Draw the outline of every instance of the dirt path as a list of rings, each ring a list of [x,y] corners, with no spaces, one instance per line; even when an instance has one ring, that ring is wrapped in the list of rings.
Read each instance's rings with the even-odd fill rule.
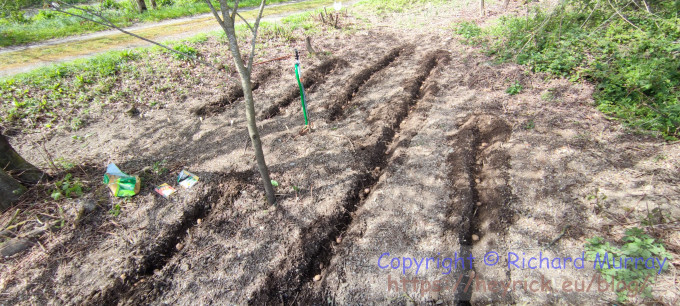
[[[27,71],[47,65],[88,57],[108,51],[128,49],[151,45],[146,42],[123,34],[116,30],[111,30],[95,33],[47,41],[27,46],[15,46],[0,49],[0,77],[4,77]],[[158,41],[175,40],[191,37],[200,33],[204,33],[220,29],[211,13],[165,21],[159,23],[136,25],[125,29],[129,31],[144,37]],[[286,2],[267,6],[263,15],[263,21],[274,22],[290,15],[320,8],[333,3],[329,0],[294,0]],[[247,19],[254,19],[255,12],[253,8],[240,10]],[[355,1],[345,1],[344,6],[351,6]]]

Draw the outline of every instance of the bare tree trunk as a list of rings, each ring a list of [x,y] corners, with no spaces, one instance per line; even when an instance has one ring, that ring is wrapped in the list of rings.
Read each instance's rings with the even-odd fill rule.
[[[150,0],[151,5],[154,10],[158,8],[157,7],[156,0]]]
[[[267,165],[265,159],[259,134],[256,123],[256,118],[252,91],[251,76],[258,26],[266,0],[262,0],[260,7],[260,12],[253,27],[246,23],[253,33],[251,44],[252,49],[249,56],[248,67],[244,62],[239,48],[234,26],[236,15],[237,17],[238,1],[235,2],[234,7],[233,16],[229,16],[230,11],[226,0],[220,0],[220,4],[222,13],[222,19],[220,19],[217,13],[208,0],[206,0],[216,18],[221,25],[227,36],[229,41],[229,47],[240,77],[246,106],[246,113],[247,125],[252,144],[254,150],[259,171],[262,178],[268,203],[275,204],[276,200]]]
[[[18,199],[21,194],[26,191],[26,187],[25,187],[15,180],[4,171],[0,169],[0,212],[4,211],[11,207]]]
[[[23,184],[35,185],[44,178],[48,178],[45,173],[22,158],[12,147],[4,135],[0,134],[0,169],[5,171],[9,175],[13,176]]]
[[[138,12],[141,13],[147,10],[147,8],[144,0],[136,0],[136,1],[138,5]]]
[[[485,5],[484,0],[480,0],[480,16],[482,17],[486,16],[485,7]]]

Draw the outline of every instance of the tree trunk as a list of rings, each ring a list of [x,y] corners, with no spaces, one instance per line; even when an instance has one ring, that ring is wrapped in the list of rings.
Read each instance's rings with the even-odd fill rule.
[[[504,9],[507,9],[509,5],[510,0],[505,0],[504,5]]]
[[[33,185],[39,183],[43,178],[47,178],[46,174],[22,158],[12,147],[4,135],[0,134],[0,169],[1,169],[7,172],[6,174],[13,176],[23,184]]]
[[[158,8],[157,7],[156,0],[150,0],[151,5],[154,10]]]
[[[484,0],[480,0],[480,16],[482,17],[486,16],[485,7],[485,5]]]
[[[138,12],[141,13],[147,10],[147,8],[144,0],[136,0],[138,9]]]
[[[0,213],[10,208],[18,199],[21,194],[26,191],[26,187],[25,187],[15,180],[4,171],[0,169]]]
[[[247,125],[252,144],[255,154],[260,174],[262,178],[268,203],[273,205],[276,201],[275,196],[268,169],[266,164],[259,134],[256,123],[256,117],[255,113],[250,71],[246,68],[238,45],[233,21],[228,18],[224,20],[225,25],[224,29],[229,41],[229,47],[240,77],[246,106],[246,111]]]

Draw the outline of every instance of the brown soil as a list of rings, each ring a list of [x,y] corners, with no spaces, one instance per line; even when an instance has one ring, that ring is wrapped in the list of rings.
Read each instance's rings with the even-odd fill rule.
[[[476,284],[541,279],[589,279],[597,273],[591,269],[508,269],[503,254],[511,252],[554,257],[580,255],[586,238],[601,236],[617,242],[626,228],[637,226],[648,210],[658,208],[676,221],[680,213],[678,198],[680,148],[649,136],[635,134],[601,115],[592,104],[593,86],[534,74],[515,64],[500,64],[451,39],[447,18],[408,30],[390,27],[406,20],[418,24],[436,9],[425,8],[414,16],[370,17],[376,28],[347,31],[326,29],[313,40],[331,56],[303,57],[303,75],[312,130],[301,134],[302,116],[292,63],[276,61],[255,67],[253,82],[260,132],[273,180],[278,181],[276,206],[266,205],[243,117],[243,95],[235,79],[227,87],[208,77],[188,91],[163,93],[172,96],[159,108],[137,104],[139,116],[120,115],[129,105],[107,105],[78,132],[61,130],[47,135],[31,134],[13,138],[13,144],[30,160],[40,161],[41,141],[55,155],[94,165],[73,174],[84,181],[86,196],[49,204],[67,220],[67,226],[39,237],[31,248],[0,261],[0,301],[4,304],[443,304],[606,303],[615,300],[614,292],[533,292],[522,286],[506,292],[449,287],[438,292],[421,287],[438,279],[447,284],[474,279]],[[146,182],[140,194],[127,201],[112,198],[99,181],[108,162],[116,162],[124,172],[142,174]],[[393,258],[436,258],[475,256],[475,264],[447,271],[443,268],[405,270],[379,267],[384,252],[383,265]],[[152,191],[155,184],[172,183],[178,171],[185,168],[201,176],[198,185],[163,199]],[[669,272],[658,277],[652,289],[655,300],[669,304],[678,297],[675,258]],[[678,255],[680,239],[671,222],[647,228]],[[489,266],[479,261],[490,250],[502,255],[499,265]],[[304,46],[304,40],[277,43],[278,51]],[[98,207],[83,217],[77,212],[86,200]],[[518,81],[525,89],[512,97],[504,89]],[[141,97],[155,93],[154,86],[135,85]],[[164,159],[168,173],[149,166]],[[119,217],[106,213],[117,204],[122,206]],[[25,201],[19,208],[37,210],[35,202]],[[186,65],[182,68],[211,76],[201,68]],[[37,226],[31,220],[13,236]],[[596,201],[587,196],[594,193],[608,196]],[[14,212],[5,212],[1,220],[4,225]],[[417,288],[401,281],[417,279]],[[181,90],[184,81],[169,81]],[[72,135],[89,136],[74,142]],[[212,38],[206,46],[221,44]],[[540,97],[550,90],[551,100]]]

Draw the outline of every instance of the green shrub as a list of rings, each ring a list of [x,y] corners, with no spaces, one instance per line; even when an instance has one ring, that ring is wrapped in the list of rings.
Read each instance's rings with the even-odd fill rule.
[[[530,67],[533,71],[546,72],[576,80],[587,80],[596,83],[597,90],[594,96],[599,110],[617,118],[629,125],[660,132],[667,140],[676,140],[680,132],[680,26],[680,19],[677,14],[680,1],[665,1],[651,2],[655,10],[655,15],[631,5],[627,6],[619,5],[616,9],[627,17],[628,21],[623,20],[607,5],[596,6],[597,0],[569,0],[549,13],[536,11],[529,18],[521,17],[501,18],[500,23],[483,34],[484,40],[476,40],[483,45],[487,53],[503,61],[513,61]]]
[[[600,264],[606,254],[609,261],[613,256],[616,262],[613,266],[595,264],[596,269],[602,274],[607,282],[611,284],[614,281],[629,284],[634,281],[640,285],[646,282],[649,284],[654,282],[657,273],[660,273],[659,269],[648,269],[644,267],[635,268],[632,263],[625,268],[620,267],[617,260],[620,258],[642,258],[647,259],[654,257],[661,260],[666,259],[672,259],[672,257],[666,250],[661,242],[657,241],[644,233],[642,229],[636,228],[625,230],[625,235],[622,239],[624,243],[620,248],[607,242],[602,237],[596,237],[586,240],[586,260],[593,261],[597,258]],[[618,301],[624,303],[627,301],[628,295],[636,294],[625,289],[617,292]],[[646,298],[651,296],[651,290],[649,286],[640,290]],[[663,268],[666,270],[670,264],[667,261]]]

